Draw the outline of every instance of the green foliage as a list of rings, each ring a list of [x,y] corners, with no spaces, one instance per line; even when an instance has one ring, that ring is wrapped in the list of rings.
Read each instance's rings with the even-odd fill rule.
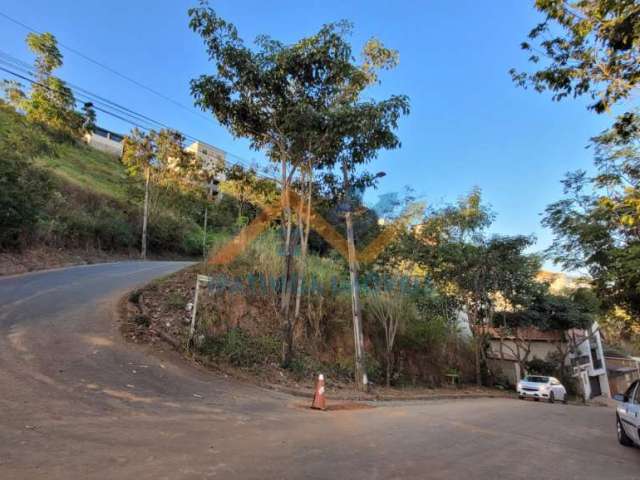
[[[257,367],[271,363],[279,362],[281,344],[279,340],[270,336],[261,336],[255,337],[250,335],[240,328],[232,328],[222,335],[214,337],[206,337],[199,349],[200,353],[208,356],[219,357],[238,367],[250,368]]]
[[[537,357],[535,357],[526,363],[526,370],[528,374],[535,374],[539,375],[552,376],[557,374],[557,366],[556,362],[541,359]]]
[[[110,251],[129,251],[138,246],[140,223],[138,219],[140,182],[137,178],[128,177],[124,166],[114,157],[81,144],[65,141],[48,127],[33,123],[6,104],[0,102],[0,183],[3,187],[0,193],[1,211],[0,248],[13,248],[38,242],[58,247],[92,248]],[[202,231],[195,221],[201,221],[202,199],[198,191],[161,185],[166,202],[158,202],[156,214],[149,224],[151,247],[157,252],[173,252],[199,256],[202,252]],[[211,208],[211,229],[233,222],[236,205],[230,197],[219,209]]]
[[[181,252],[191,255],[199,256],[202,252],[202,231],[200,227],[189,220],[180,217],[168,210],[162,210],[153,217],[148,226],[148,247],[151,251],[162,252]]]
[[[49,177],[42,169],[36,167],[27,160],[21,157],[9,143],[0,141],[0,248],[14,248],[19,246],[33,234],[51,195],[52,187]]]
[[[182,309],[185,307],[186,303],[185,298],[180,294],[176,292],[172,292],[168,295],[167,300],[167,304],[171,307],[175,309]]]
[[[26,38],[26,42],[29,48],[35,53],[37,57],[35,62],[36,70],[39,76],[44,77],[48,76],[56,69],[62,66],[63,61],[63,57],[57,46],[57,39],[50,33],[46,32],[41,34],[29,33]]]
[[[545,289],[541,289],[524,309],[500,312],[497,322],[501,325],[511,328],[532,326],[542,330],[554,330],[563,332],[570,329],[587,329],[594,323],[600,311],[600,303],[591,289],[579,288],[569,296],[548,294]]]
[[[297,352],[292,359],[287,368],[298,380],[302,380],[316,377],[320,372],[329,378],[345,381],[353,380],[353,374],[354,366],[352,357],[346,358],[338,358],[331,362],[323,362],[311,355],[301,352]],[[366,371],[371,378],[379,378],[380,374],[377,369],[379,369],[379,365],[375,360],[371,359],[371,368]]]
[[[96,112],[94,108],[93,103],[89,102],[85,102],[82,107],[83,123],[82,128],[83,132],[87,133],[91,133],[95,131],[96,123]]]
[[[589,107],[600,113],[606,111],[614,104],[629,97],[640,82],[640,5],[634,0],[535,0],[535,7],[545,16],[545,20],[533,28],[529,34],[529,40],[521,44],[522,49],[532,53],[528,60],[540,68],[532,73],[521,73],[511,70],[514,81],[521,86],[531,85],[538,91],[550,90],[557,101],[570,95],[576,96],[589,95],[595,102]],[[532,46],[530,41],[538,44]]]
[[[67,191],[65,196],[58,194],[54,196],[54,201],[49,204],[47,210],[47,218],[42,221],[40,228],[41,235],[49,244],[83,248],[89,247],[107,251],[119,251],[128,249],[135,245],[135,228],[126,214],[118,206],[94,198],[95,206],[91,211],[77,208],[77,205],[87,199],[87,195]]]
[[[153,167],[153,163],[156,151],[153,132],[147,133],[135,128],[126,136],[123,143],[123,149],[122,162],[125,166],[129,174],[133,176],[139,175]]]
[[[85,189],[123,204],[129,200],[128,184],[126,172],[121,163],[113,156],[97,150],[83,144],[57,142],[53,144],[51,153],[40,155],[33,159],[36,164],[54,173],[56,177],[80,189]],[[28,126],[27,131],[33,131],[32,127]]]
[[[620,306],[635,318],[640,311],[640,119],[637,115],[627,113],[617,118],[612,128],[592,139],[596,154],[595,162],[598,173],[590,177],[583,171],[569,173],[563,183],[565,188],[565,198],[548,206],[543,224],[554,231],[554,241],[548,252],[567,269],[586,269],[593,280],[593,286],[608,311]],[[626,330],[633,329],[634,325],[632,320]]]
[[[60,79],[52,75],[53,71],[61,66],[63,57],[58,48],[56,38],[50,33],[37,34],[29,33],[26,40],[28,46],[36,56],[35,64],[37,81],[32,85],[29,97],[20,102],[20,108],[24,110],[28,119],[32,122],[46,125],[55,131],[70,136],[78,136],[81,132],[84,119],[81,114],[75,111],[75,98],[71,89]]]
[[[493,217],[481,203],[479,191],[475,191],[455,205],[429,212],[416,235],[409,237],[407,249],[412,259],[425,269],[427,274],[442,291],[452,291],[466,307],[468,314],[481,323],[487,319],[495,308],[496,294],[513,305],[526,304],[538,288],[534,278],[541,264],[537,256],[525,254],[526,249],[532,245],[534,238],[523,236],[489,236],[486,231]]]

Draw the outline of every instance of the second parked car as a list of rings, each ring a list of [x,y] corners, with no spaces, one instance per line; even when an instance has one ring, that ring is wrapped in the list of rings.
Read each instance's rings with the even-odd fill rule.
[[[625,446],[640,445],[640,381],[635,381],[623,395],[615,395],[613,398],[619,402],[616,413],[616,421],[618,441]]]
[[[557,400],[567,404],[567,392],[565,388],[557,379],[553,377],[534,375],[529,375],[519,382],[517,386],[518,395],[520,399],[532,398],[536,401],[543,399],[551,403]]]

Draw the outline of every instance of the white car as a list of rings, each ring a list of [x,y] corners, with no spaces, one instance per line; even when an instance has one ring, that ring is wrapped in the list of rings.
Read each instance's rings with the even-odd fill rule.
[[[631,446],[635,445],[640,446],[640,380],[633,383],[623,395],[615,395],[613,399],[619,402],[616,411],[616,417],[617,435],[619,443],[625,446]]]
[[[568,400],[566,388],[554,377],[534,375],[527,376],[517,384],[517,392],[520,399],[532,398],[536,401],[544,399],[551,403],[557,400],[566,404]]]

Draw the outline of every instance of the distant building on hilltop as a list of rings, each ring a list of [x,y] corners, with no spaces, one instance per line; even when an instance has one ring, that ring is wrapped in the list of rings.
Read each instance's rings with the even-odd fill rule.
[[[203,170],[210,172],[218,172],[225,166],[226,158],[226,153],[223,151],[213,146],[202,142],[196,141],[185,148],[185,151],[194,153],[197,157],[201,159],[203,166]]]
[[[87,144],[96,149],[116,156],[120,158],[123,154],[124,140],[124,135],[119,134],[99,127],[95,127],[94,132],[84,134],[84,139]]]

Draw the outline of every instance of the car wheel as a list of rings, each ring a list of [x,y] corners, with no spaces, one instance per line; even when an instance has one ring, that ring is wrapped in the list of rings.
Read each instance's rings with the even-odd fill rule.
[[[568,404],[568,395],[565,391],[562,402],[565,406],[566,405]]]
[[[554,393],[552,391],[549,396],[548,402],[552,404],[554,403],[555,399]]]
[[[540,399],[538,397],[534,397],[534,401],[539,402]]]
[[[520,395],[517,397],[521,400],[525,400],[525,396],[524,395]]]
[[[633,446],[633,442],[627,435],[622,425],[621,421],[619,417],[616,417],[617,437],[620,444],[624,446]]]

